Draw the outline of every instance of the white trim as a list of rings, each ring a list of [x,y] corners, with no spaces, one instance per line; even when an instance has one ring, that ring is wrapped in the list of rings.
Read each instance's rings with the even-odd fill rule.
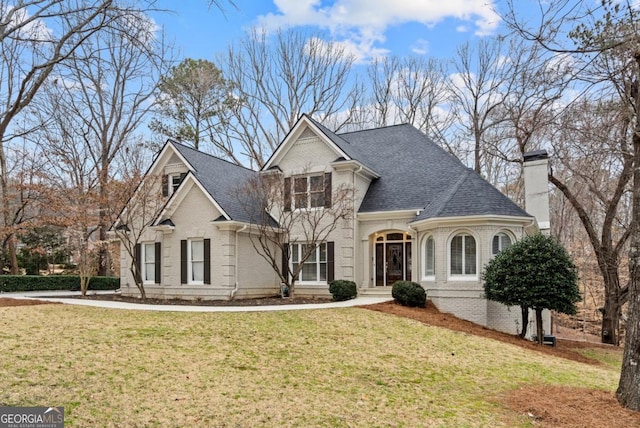
[[[510,241],[509,245],[513,245],[516,241],[515,237],[511,231],[506,229],[500,229],[493,234],[491,238],[490,244],[491,252],[491,257],[493,257],[499,253],[504,250],[504,248],[500,248],[497,253],[494,254],[493,247],[493,242],[496,237],[501,234],[502,234],[508,237]],[[499,247],[500,245],[500,240],[499,242]]]
[[[450,226],[467,226],[485,224],[489,223],[493,224],[526,226],[530,225],[534,221],[534,217],[521,217],[498,215],[478,215],[476,216],[442,217],[426,219],[413,222],[410,223],[411,227],[417,230],[423,230],[430,228],[447,225]]]
[[[436,248],[435,235],[432,233],[428,233],[422,238],[419,250],[420,260],[421,261],[420,265],[422,269],[421,276],[422,280],[427,281],[435,281],[436,275],[435,276],[436,268]],[[427,241],[431,238],[433,242],[433,274],[427,275],[426,257],[427,253],[426,247]]]
[[[329,163],[335,171],[351,171],[356,173],[357,175],[369,180],[370,181],[373,179],[381,177],[378,173],[356,160],[340,160]]]
[[[204,285],[205,267],[205,242],[204,238],[188,238],[187,241],[187,285]],[[202,262],[202,280],[193,280],[193,266],[192,243],[201,241],[202,245],[202,260],[197,262]]]
[[[151,224],[153,226],[158,226],[161,219],[172,216],[174,210],[178,208],[188,193],[189,190],[195,185],[199,188],[204,195],[221,214],[226,220],[231,220],[230,216],[228,215],[206,189],[202,185],[192,173],[188,173],[186,177],[183,179],[178,188],[169,198],[161,212]],[[188,183],[192,183],[190,187],[188,187]]]
[[[302,272],[304,267],[299,271],[298,275],[299,279],[296,280],[296,284],[312,286],[314,285],[318,286],[322,285],[326,287],[328,279],[328,263],[327,242],[319,242],[315,248],[316,256],[316,261],[310,262],[308,258],[303,264],[309,264],[314,263],[316,267],[316,280],[306,281],[302,279]],[[300,247],[306,245],[313,245],[303,242],[294,242],[289,244],[290,251],[289,264],[291,271],[293,271],[294,257],[293,246],[297,246],[299,250],[299,257],[301,256]],[[320,257],[321,253],[321,246],[325,245],[325,259],[323,262]],[[321,275],[321,266],[324,262],[325,270],[325,280],[320,279]]]
[[[479,277],[480,263],[479,265],[480,257],[480,242],[477,236],[471,229],[462,229],[454,230],[449,236],[447,240],[446,251],[447,275],[447,279],[453,281],[478,281]],[[471,236],[475,242],[475,274],[451,274],[451,268],[452,259],[451,254],[451,244],[453,239],[459,235],[466,236]],[[464,240],[463,238],[462,255],[462,270],[465,271],[465,262],[464,258],[465,254],[464,249]]]
[[[147,241],[141,242],[140,249],[140,259],[141,275],[143,284],[156,284],[155,271],[155,266],[156,262],[155,257],[155,241]],[[152,270],[153,276],[152,280],[147,278],[147,262],[146,258],[147,252],[147,246],[151,246],[151,253],[153,256]]]
[[[311,129],[322,141],[335,151],[338,157],[343,157],[348,160],[352,159],[326,136],[306,115],[302,115],[298,121],[277,148],[262,168],[261,171],[266,171],[278,160],[285,156],[292,144],[296,141],[303,131],[303,125],[305,125]]]
[[[409,219],[415,217],[417,209],[411,209],[409,210],[380,211],[372,212],[367,212],[357,213],[357,219],[360,221],[393,220],[391,219]]]

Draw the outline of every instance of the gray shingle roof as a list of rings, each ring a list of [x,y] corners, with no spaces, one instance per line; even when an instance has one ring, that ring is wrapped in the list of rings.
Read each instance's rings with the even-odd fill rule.
[[[337,135],[350,144],[342,149],[353,158],[367,165],[380,174],[380,178],[372,181],[358,212],[369,212],[416,209],[422,211],[416,220],[439,217],[484,215],[530,216],[527,213],[474,172],[470,170],[457,159],[433,142],[423,133],[411,125],[398,125],[387,127],[341,134]],[[357,156],[348,151],[351,145],[359,151]]]
[[[372,181],[358,212],[372,212],[402,210],[412,210],[421,211],[414,220],[422,220],[430,218],[481,215],[501,215],[523,217],[531,216],[486,181],[432,141],[423,133],[411,125],[400,125],[347,133],[335,134],[319,123],[310,118],[323,133],[351,158],[374,170],[381,177]],[[172,141],[174,146],[194,169],[193,173],[206,190],[233,220],[250,222],[251,216],[236,195],[242,184],[259,173]]]
[[[232,219],[237,221],[248,222],[251,216],[237,196],[240,188],[252,177],[256,176],[257,172],[237,165],[208,154],[201,152],[176,142],[171,143],[193,168],[193,174],[211,196]]]

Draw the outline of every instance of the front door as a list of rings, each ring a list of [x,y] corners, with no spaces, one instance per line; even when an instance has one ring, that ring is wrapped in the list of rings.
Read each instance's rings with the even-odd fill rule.
[[[375,242],[375,286],[390,286],[398,280],[411,280],[411,236],[404,233],[391,233],[378,237]]]
[[[386,246],[386,284],[391,285],[399,280],[403,280],[404,276],[404,258],[403,243],[388,243]]]

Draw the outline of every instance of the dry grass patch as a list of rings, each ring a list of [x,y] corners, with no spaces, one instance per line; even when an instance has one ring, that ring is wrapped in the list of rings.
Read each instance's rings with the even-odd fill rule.
[[[67,427],[104,426],[367,426],[515,426],[529,422],[499,402],[506,392],[527,384],[548,384],[578,386],[613,391],[617,381],[617,372],[606,366],[591,366],[548,356],[492,340],[425,325],[415,321],[356,308],[346,309],[245,313],[185,313],[126,311],[59,305],[0,308],[0,376],[3,380],[0,406],[64,405]]]

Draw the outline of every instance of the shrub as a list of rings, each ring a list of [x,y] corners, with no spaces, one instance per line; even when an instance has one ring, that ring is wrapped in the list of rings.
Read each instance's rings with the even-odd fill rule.
[[[51,275],[47,276],[25,275],[2,275],[0,278],[0,292],[38,291],[59,290],[64,290],[75,291],[80,290],[80,280],[79,276],[65,275]],[[117,290],[120,286],[120,279],[117,277],[92,277],[89,283],[89,290]]]
[[[343,301],[352,299],[357,296],[357,288],[355,282],[347,280],[335,280],[330,282],[329,290],[333,297],[333,301]]]
[[[404,306],[421,307],[426,307],[426,292],[422,286],[414,282],[406,281],[396,281],[392,287],[392,297],[399,303]]]

